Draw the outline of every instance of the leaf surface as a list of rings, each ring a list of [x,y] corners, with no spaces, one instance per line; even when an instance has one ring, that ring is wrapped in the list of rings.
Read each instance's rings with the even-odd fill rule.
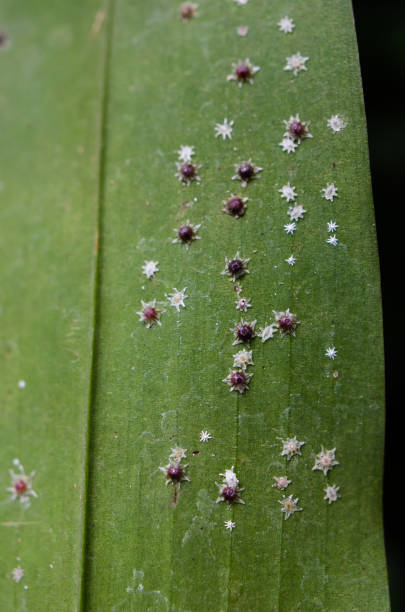
[[[56,608],[52,597],[63,596],[58,609],[75,609],[82,587],[82,610],[261,610],[388,610],[380,503],[383,442],[383,374],[379,280],[362,94],[350,2],[315,1],[309,6],[298,2],[200,3],[198,17],[185,24],[178,17],[178,3],[111,1],[96,36],[89,36],[99,6],[91,2],[79,10],[58,3],[46,17],[53,26],[35,21],[35,36],[66,21],[74,33],[74,53],[57,58],[41,47],[45,65],[26,67],[29,82],[37,85],[30,103],[35,136],[29,142],[19,120],[26,103],[27,82],[10,86],[10,136],[31,177],[21,183],[21,161],[3,167],[20,220],[4,207],[6,248],[19,266],[3,263],[10,287],[2,316],[6,324],[5,356],[11,339],[19,346],[8,367],[2,396],[7,398],[5,464],[17,455],[28,469],[35,469],[39,497],[23,515],[43,526],[17,527],[12,540],[3,526],[11,557],[3,573],[9,573],[17,555],[32,573],[28,591],[8,580],[4,601],[28,602],[28,609]],[[246,319],[257,319],[258,328],[274,319],[272,312],[290,308],[300,321],[295,338],[277,336],[267,342],[253,340],[253,377],[249,391],[239,396],[222,383],[238,350],[230,330],[239,319],[232,282],[220,272],[238,250],[249,262],[250,273],[241,279],[244,295],[253,301]],[[187,290],[186,307],[179,313],[166,302],[161,327],[146,329],[137,316],[142,300],[163,302],[174,287]],[[177,505],[160,469],[175,446],[186,447],[189,482],[182,482]],[[202,183],[185,187],[174,177],[179,146],[194,145]],[[313,134],[290,156],[280,149],[285,120],[298,113]],[[218,475],[234,465],[246,505],[216,504]],[[298,201],[307,211],[292,237],[284,233],[288,206],[277,191],[288,182],[296,186]],[[284,493],[298,498],[302,510],[284,521],[273,477],[284,474],[293,482]],[[249,57],[260,69],[251,85],[225,81],[235,61]],[[235,164],[251,158],[264,171],[245,190],[234,180]],[[187,220],[200,225],[200,239],[187,248],[173,243],[174,229]],[[336,449],[338,464],[327,476],[311,469],[322,446]],[[246,216],[236,220],[220,211],[232,192],[249,198]],[[298,51],[309,57],[307,68],[295,77],[283,70],[287,57]],[[281,457],[282,439],[295,436],[304,443],[301,457]],[[214,137],[214,126],[225,118],[235,121],[232,141]],[[334,113],[348,118],[347,128],[334,135],[326,123]],[[287,13],[296,23],[293,35],[280,33],[276,23]],[[339,485],[341,498],[329,506],[324,498],[326,483]],[[140,272],[145,260],[159,261],[159,272],[149,281]],[[327,222],[337,220],[338,247],[327,244]],[[72,321],[81,320],[73,335],[79,363],[67,354]],[[329,182],[337,185],[339,197],[328,203],[320,193]],[[17,505],[2,504],[2,522],[10,521]],[[24,392],[15,385],[24,370],[31,373]],[[63,581],[52,557],[64,558],[58,570],[76,580]],[[207,444],[198,442],[201,429],[214,435]],[[80,582],[80,554],[85,547],[84,581]],[[338,348],[336,361],[324,356],[329,346]],[[98,260],[93,252],[93,239],[100,229]],[[9,9],[20,29],[23,21],[18,9]],[[237,36],[237,26],[249,25],[247,37]],[[223,526],[229,518],[237,524],[231,534]],[[72,73],[78,81],[64,99]],[[291,268],[284,260],[293,253],[298,263]],[[83,497],[88,457],[88,491]],[[76,149],[85,136],[84,154]],[[64,589],[48,594],[61,581]]]

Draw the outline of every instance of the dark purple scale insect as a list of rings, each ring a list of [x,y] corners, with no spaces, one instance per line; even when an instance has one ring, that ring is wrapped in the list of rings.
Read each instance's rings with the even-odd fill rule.
[[[306,127],[303,123],[299,121],[294,121],[296,122],[291,123],[289,127],[289,131],[291,135],[294,139],[299,139],[306,134]]]
[[[296,324],[295,323],[294,319],[286,315],[282,315],[278,320],[278,323],[281,329],[285,331],[290,331],[294,329]]]
[[[252,73],[251,68],[247,65],[242,63],[238,65],[235,72],[238,79],[243,82],[248,80],[252,77]]]
[[[249,324],[245,323],[241,324],[238,324],[236,328],[236,336],[241,342],[248,343],[254,336],[254,331],[253,327]]]
[[[181,17],[184,21],[188,21],[196,16],[196,12],[195,9],[196,5],[193,3],[189,2],[185,2],[181,5],[180,9],[180,13]]]
[[[190,163],[186,163],[182,164],[179,170],[181,177],[185,179],[185,180],[189,180],[193,179],[196,175],[196,169],[194,165]]]
[[[226,202],[226,210],[227,212],[235,217],[239,217],[244,215],[246,207],[244,201],[239,197],[234,196]]]
[[[233,372],[230,378],[230,382],[234,387],[243,386],[247,384],[246,376],[243,372],[239,371],[234,371],[236,372]]]
[[[187,243],[193,240],[195,233],[193,227],[192,227],[188,225],[183,225],[179,228],[178,232],[178,236],[180,240],[184,243]]]
[[[234,502],[237,497],[237,492],[235,488],[229,486],[225,486],[222,490],[221,494],[225,501],[230,502]]]
[[[148,321],[153,321],[157,319],[158,317],[158,313],[157,309],[152,306],[147,306],[143,311],[144,318]]]
[[[228,269],[229,273],[236,277],[238,277],[242,275],[244,271],[244,262],[238,259],[234,259],[228,262]]]
[[[21,480],[16,481],[14,484],[14,488],[17,494],[22,494],[26,491],[27,487],[27,485],[25,481],[21,479]]]
[[[182,479],[183,475],[183,470],[180,464],[174,464],[167,469],[167,476],[174,482],[178,482]]]
[[[255,171],[253,165],[249,163],[244,163],[239,166],[238,171],[237,171],[239,176],[244,182],[248,182],[250,180],[254,177]]]

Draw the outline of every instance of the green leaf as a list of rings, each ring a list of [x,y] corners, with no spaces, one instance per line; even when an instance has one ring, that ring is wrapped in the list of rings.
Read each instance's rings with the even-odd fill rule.
[[[296,1],[265,3],[201,2],[197,17],[186,23],[179,18],[177,2],[88,2],[79,8],[58,0],[49,7],[36,0],[23,8],[5,0],[0,22],[11,43],[0,52],[3,71],[1,168],[2,294],[0,305],[2,334],[2,489],[10,486],[7,470],[17,456],[27,471],[37,470],[32,484],[39,497],[26,509],[5,492],[0,507],[3,585],[0,600],[2,609],[97,610],[388,610],[381,512],[383,433],[383,372],[379,280],[362,95],[350,2],[315,1],[309,6]],[[240,396],[223,383],[238,349],[229,330],[239,319],[233,285],[220,271],[237,250],[251,261],[240,285],[253,304],[246,316],[260,327],[274,319],[272,311],[292,310],[300,321],[295,338],[278,335],[264,343],[254,338],[251,388]],[[174,287],[187,289],[186,307],[179,313],[167,303],[159,325],[147,329],[137,316],[142,300],[163,302]],[[176,505],[161,470],[175,446],[186,447],[189,482],[182,482]],[[174,177],[179,146],[194,145],[202,182],[185,187]],[[313,133],[290,155],[281,151],[284,121],[298,113]],[[216,504],[220,474],[234,465],[246,505]],[[298,201],[307,211],[292,237],[284,233],[288,206],[277,191],[288,182],[297,187]],[[234,61],[248,57],[260,69],[251,85],[226,82]],[[232,178],[237,163],[250,158],[264,170],[244,189]],[[173,243],[174,229],[187,220],[202,226],[189,249]],[[249,197],[246,215],[236,220],[220,210],[231,192]],[[322,446],[336,449],[338,464],[327,476],[311,469]],[[287,58],[298,51],[310,59],[296,78],[283,69]],[[281,457],[282,439],[295,436],[305,443],[298,458]],[[284,521],[279,502],[283,494],[297,496],[302,510]],[[225,118],[234,121],[232,141],[214,137],[214,126]],[[335,135],[326,125],[333,113],[348,118],[348,127]],[[149,281],[140,272],[145,260],[159,261],[159,272]],[[276,24],[286,13],[295,20],[294,34],[282,34]],[[329,505],[324,499],[326,483],[339,485],[341,498]],[[338,247],[327,244],[327,222],[337,220]],[[337,185],[339,197],[328,203],[320,193],[328,182]],[[273,487],[274,477],[284,474],[293,482],[284,493]],[[26,574],[16,585],[10,575],[19,564]],[[335,361],[324,357],[329,345],[339,350]],[[208,443],[198,442],[201,429],[214,436]],[[249,25],[247,37],[236,35],[238,25]],[[229,518],[237,524],[231,534],[223,526]],[[284,261],[293,253],[298,261],[292,268]]]

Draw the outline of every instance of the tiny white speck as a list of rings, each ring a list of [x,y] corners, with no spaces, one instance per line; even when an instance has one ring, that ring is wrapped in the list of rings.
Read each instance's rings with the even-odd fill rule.
[[[304,214],[307,212],[302,205],[296,204],[294,206],[290,206],[287,212],[292,222],[293,221],[298,221],[298,220],[303,218]]]
[[[236,523],[235,523],[231,520],[229,520],[224,522],[225,529],[231,531],[236,527]]]
[[[301,447],[306,443],[297,440],[296,435],[292,438],[286,438],[286,440],[282,440],[283,447],[282,449],[281,456],[287,456],[287,460],[289,460],[295,455],[301,455]]]
[[[19,380],[18,382],[18,386],[20,389],[24,389],[26,386],[26,381],[24,380]]]
[[[283,496],[283,498],[279,503],[281,504],[282,508],[281,507],[281,512],[285,513],[285,517],[284,515],[285,520],[286,520],[293,514],[298,511],[302,511],[302,508],[299,508],[297,504],[299,500],[298,498],[294,499],[292,494],[288,497]]]
[[[237,29],[237,34],[242,37],[246,36],[248,33],[248,26],[239,26]]]
[[[336,228],[337,230],[339,226],[338,225],[335,221],[331,221],[327,223],[328,232],[330,233],[336,231]]]
[[[330,129],[335,133],[342,131],[346,126],[347,125],[347,121],[346,121],[337,114],[338,115],[332,115],[330,119],[328,119],[327,124]]]
[[[286,476],[275,477],[274,475],[273,480],[274,478],[275,482],[272,486],[272,487],[276,487],[280,490],[285,490],[292,481],[288,480]]]
[[[289,264],[290,266],[294,266],[296,262],[296,260],[294,256],[292,254],[289,258],[285,259],[285,262]]]
[[[148,279],[152,278],[155,274],[155,273],[159,271],[158,264],[160,263],[157,261],[145,261],[144,265],[142,267],[142,272]]]
[[[179,447],[171,448],[172,452],[169,456],[169,458],[173,458],[177,461],[181,461],[181,459],[186,458],[186,455],[187,449],[186,449]]]
[[[294,233],[296,229],[296,224],[297,223],[294,222],[284,225],[284,228],[286,233],[291,235],[294,234]]]
[[[144,589],[144,588],[143,584],[139,584],[138,586],[138,590],[141,591],[145,590]]]
[[[173,293],[169,294],[166,294],[166,298],[168,299],[170,305],[176,308],[177,312],[180,312],[180,307],[181,307],[185,308],[184,299],[188,299],[186,298],[190,297],[185,294],[187,287],[184,288],[184,289],[180,291],[175,288],[173,288]]]
[[[295,25],[292,19],[287,16],[285,16],[278,22],[279,30],[284,33],[292,33],[295,26]]]
[[[323,198],[327,200],[332,202],[336,196],[337,198],[338,196],[338,191],[334,183],[328,183],[326,187],[322,189],[321,188],[321,193],[323,193]]]
[[[294,76],[297,76],[299,72],[303,70],[307,71],[306,63],[310,57],[303,57],[299,51],[291,56],[286,58],[287,63],[283,70],[292,71]]]
[[[339,465],[339,461],[336,461],[335,456],[336,448],[330,449],[331,450],[325,449],[323,445],[321,448],[321,452],[315,456],[315,464],[312,469],[313,471],[319,470],[323,472],[324,476],[327,476],[328,471],[332,469],[337,465]]]
[[[18,583],[20,582],[24,575],[24,571],[19,565],[18,567],[13,569],[12,572],[12,578],[14,582]]]
[[[191,162],[192,158],[192,157],[195,153],[194,148],[193,146],[185,145],[181,145],[179,151],[177,151],[179,161],[187,163],[187,162]]]
[[[332,245],[332,246],[336,247],[338,243],[338,239],[335,234],[332,234],[326,241],[327,243]]]
[[[254,351],[250,351],[243,349],[237,353],[232,356],[234,360],[233,365],[234,368],[240,368],[244,372],[249,365],[254,365],[252,358],[252,352]]]
[[[232,139],[232,133],[234,121],[232,120],[228,123],[227,117],[226,119],[225,117],[223,124],[217,123],[216,124],[214,128],[215,132],[215,137],[221,136],[224,141],[227,138]]]
[[[328,500],[329,504],[330,504],[337,501],[340,497],[338,493],[339,489],[339,487],[335,485],[331,485],[333,486],[327,486],[324,490],[326,494],[325,495],[323,499]]]
[[[28,590],[29,587],[26,585],[25,584],[23,588],[25,589],[23,590]]]
[[[275,333],[278,329],[278,326],[273,323],[269,325],[265,325],[262,329],[261,327],[260,330],[257,336],[262,338],[262,343],[266,342],[269,339],[273,338]]]
[[[325,356],[333,360],[337,357],[337,351],[335,347],[329,347],[326,349]]]
[[[298,145],[290,138],[289,137],[285,137],[279,144],[284,152],[291,153],[295,152],[296,149]]]
[[[208,442],[211,438],[212,440],[212,436],[208,431],[204,430],[200,432],[200,442]]]
[[[291,186],[289,182],[288,181],[287,185],[282,186],[282,188],[278,190],[281,195],[281,199],[282,198],[286,199],[287,203],[295,200],[297,195],[295,192],[295,186]]]

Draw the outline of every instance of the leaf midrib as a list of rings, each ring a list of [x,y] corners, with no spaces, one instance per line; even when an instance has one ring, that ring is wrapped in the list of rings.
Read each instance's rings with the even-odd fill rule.
[[[107,145],[108,139],[107,118],[108,114],[110,73],[114,16],[116,0],[107,0],[103,31],[104,41],[104,57],[100,91],[101,93],[99,135],[97,206],[96,220],[94,238],[94,253],[92,277],[93,310],[89,343],[89,381],[86,424],[83,432],[84,458],[82,487],[81,540],[81,555],[79,587],[80,591],[76,609],[82,611],[86,609],[87,589],[87,583],[85,578],[87,569],[87,546],[90,535],[90,496],[89,492],[91,475],[89,467],[92,448],[92,424],[94,417],[93,407],[95,403],[97,384],[97,362],[98,334],[100,315],[101,259],[100,255],[102,246],[102,219],[105,200],[106,166]]]

